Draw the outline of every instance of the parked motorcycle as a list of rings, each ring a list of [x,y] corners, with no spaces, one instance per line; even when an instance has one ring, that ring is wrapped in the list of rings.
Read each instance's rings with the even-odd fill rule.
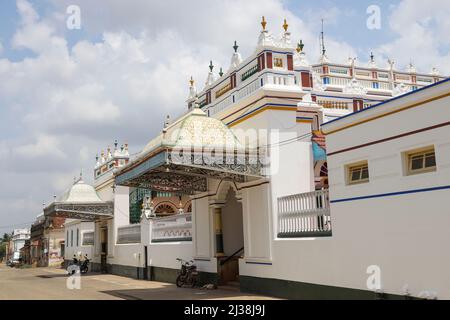
[[[194,264],[193,265],[194,261],[186,261],[182,259],[179,258],[175,259],[181,263],[181,268],[176,279],[176,283],[177,287],[183,287],[184,285],[188,285],[194,288],[197,283],[198,273],[197,268]]]
[[[76,272],[78,268],[81,274],[88,273],[90,260],[88,258],[87,254],[86,254],[83,261],[82,261],[78,259],[77,258],[75,254],[72,261],[70,264],[67,269],[67,273],[70,275],[72,275],[76,273]]]

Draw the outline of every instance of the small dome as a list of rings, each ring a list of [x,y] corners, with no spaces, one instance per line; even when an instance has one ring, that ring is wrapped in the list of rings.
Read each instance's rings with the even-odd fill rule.
[[[183,117],[179,119],[165,129],[165,133],[159,135],[148,143],[141,153],[142,156],[159,147],[164,146],[174,147],[193,146],[211,147],[232,146],[240,147],[240,143],[230,129],[221,121],[212,117],[208,117],[204,111],[198,108],[195,108]]]
[[[79,203],[83,202],[86,203],[99,202],[103,202],[99,197],[97,193],[94,188],[90,185],[86,184],[81,178],[79,181],[75,183],[72,187],[63,194],[58,201],[59,202]]]

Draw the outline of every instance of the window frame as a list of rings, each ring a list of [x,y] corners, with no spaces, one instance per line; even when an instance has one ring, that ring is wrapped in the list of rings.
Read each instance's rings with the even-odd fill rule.
[[[370,182],[370,176],[369,165],[367,160],[363,160],[365,161],[361,161],[354,163],[349,164],[345,166],[346,184],[350,186],[353,185],[368,183]],[[353,171],[357,169],[361,169],[360,174],[360,179],[358,180],[354,180],[352,179]],[[368,177],[363,179],[362,174],[363,170],[366,166],[367,167]]]
[[[433,146],[429,146],[417,149],[410,150],[403,153],[404,163],[404,171],[406,176],[412,176],[420,174],[435,172],[437,171],[437,162],[436,151],[434,145]],[[422,156],[422,168],[418,169],[413,169],[412,166],[413,162],[412,157]],[[434,166],[430,167],[426,167],[426,159],[428,154],[434,153]]]

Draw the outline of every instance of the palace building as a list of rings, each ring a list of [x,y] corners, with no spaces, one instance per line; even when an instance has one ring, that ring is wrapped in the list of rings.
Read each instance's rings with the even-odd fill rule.
[[[322,129],[331,127],[343,117],[356,117],[377,110],[377,105],[391,99],[415,99],[430,85],[441,87],[443,79],[435,69],[429,74],[418,73],[412,63],[406,71],[397,70],[392,60],[387,68],[378,67],[372,54],[368,65],[359,65],[354,57],[346,63],[334,63],[329,60],[323,38],[321,59],[315,64],[309,64],[302,40],[294,47],[286,20],[282,26],[283,34],[278,40],[269,31],[267,21],[263,18],[255,52],[245,60],[240,56],[238,44],[234,43],[230,67],[217,73],[211,61],[204,88],[197,90],[195,82],[191,77],[185,115],[171,121],[168,117],[160,133],[151,139],[141,152],[130,158],[127,146],[101,153],[94,170],[94,184],[92,188],[79,181],[71,188],[84,189],[72,202],[65,198],[44,209],[46,217],[61,217],[78,220],[66,224],[66,244],[72,243],[72,233],[79,239],[74,248],[66,251],[65,259],[69,260],[74,252],[86,252],[82,234],[88,236],[94,269],[143,279],[174,282],[179,268],[176,258],[193,259],[200,273],[200,283],[236,287],[245,292],[257,292],[290,298],[389,298],[403,295],[402,291],[390,282],[376,288],[367,287],[367,268],[378,263],[390,270],[392,265],[383,263],[387,258],[379,252],[387,247],[378,245],[384,231],[407,227],[409,222],[395,218],[376,221],[376,232],[364,233],[371,226],[362,219],[346,217],[357,214],[357,207],[348,212],[331,201],[340,182],[337,172],[340,162],[353,164],[349,170],[363,182],[368,178],[366,162],[378,161],[365,155],[354,156],[348,151],[349,159],[329,164],[330,147]],[[427,274],[432,271],[427,269],[404,281],[415,287],[412,295],[419,296],[419,290],[429,290]],[[391,239],[405,245],[409,235],[400,235]],[[326,129],[333,142],[333,151],[342,134],[333,135]],[[338,193],[350,197],[346,192],[363,192],[356,187]],[[352,141],[352,129],[347,129],[345,141]],[[385,207],[383,214],[396,214]],[[403,262],[395,260],[398,266],[407,267]],[[442,291],[442,296],[449,298],[450,293]],[[363,242],[371,246],[364,251]],[[366,137],[367,131],[357,135]]]

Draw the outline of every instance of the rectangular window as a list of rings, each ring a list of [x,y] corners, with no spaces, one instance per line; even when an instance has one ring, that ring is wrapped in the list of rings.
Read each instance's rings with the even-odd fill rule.
[[[278,68],[283,68],[283,59],[281,58],[274,58],[274,66]]]
[[[437,170],[435,152],[434,147],[429,147],[408,152],[404,153],[404,157],[406,161],[406,171],[407,175],[411,175],[429,172],[433,172]]]
[[[323,84],[327,85],[330,84],[330,79],[328,77],[324,77],[326,78],[323,78]]]
[[[368,163],[369,162],[365,161],[364,162],[360,162],[355,164],[348,165],[346,168],[347,176],[347,184],[349,185],[369,182],[369,174]]]
[[[379,83],[377,82],[373,82],[373,89],[379,89]]]
[[[71,230],[71,247],[73,247],[73,230]]]
[[[77,248],[79,245],[79,229],[77,228],[76,243]]]

